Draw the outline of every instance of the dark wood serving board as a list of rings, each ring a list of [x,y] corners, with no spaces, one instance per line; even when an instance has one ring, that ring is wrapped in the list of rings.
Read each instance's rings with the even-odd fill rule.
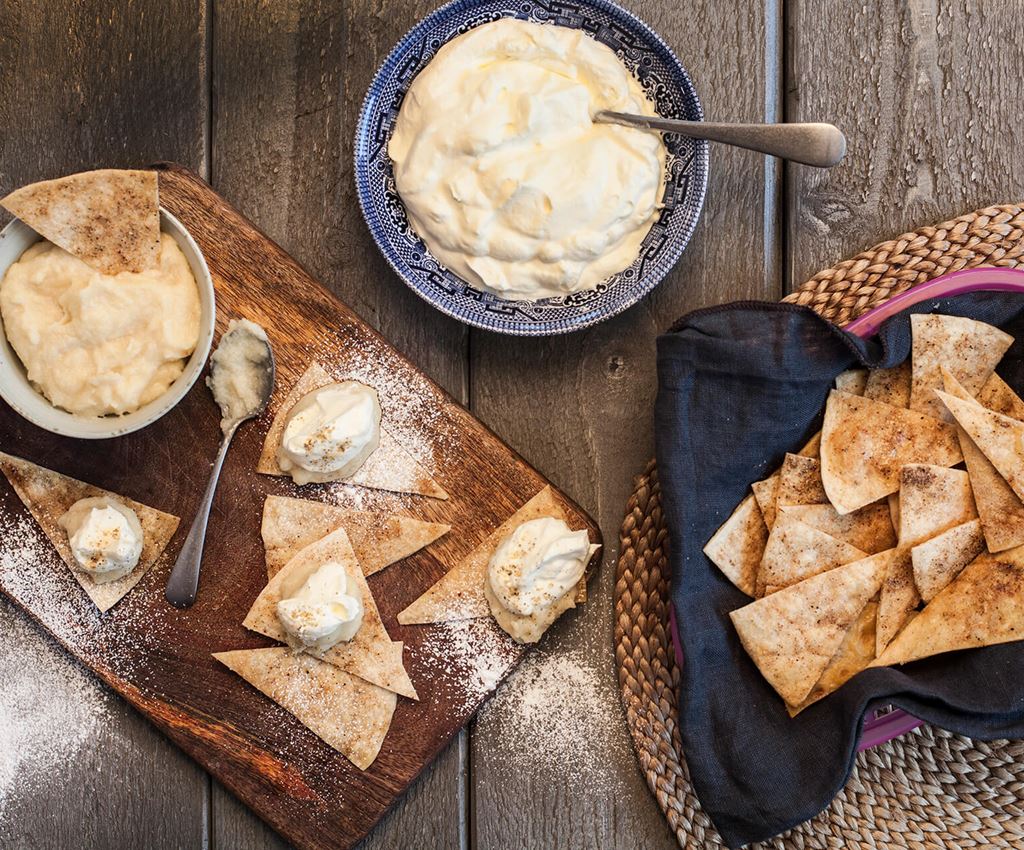
[[[516,664],[524,652],[487,619],[468,630],[398,625],[395,616],[545,484],[544,478],[335,298],[293,260],[195,175],[175,165],[159,166],[161,202],[192,234],[207,260],[217,292],[218,334],[233,317],[251,318],[267,328],[278,362],[277,401],[314,358],[340,374],[387,374],[381,393],[385,414],[412,399],[427,438],[425,463],[452,496],[448,501],[340,487],[296,488],[285,480],[258,475],[254,470],[271,412],[240,430],[225,466],[210,522],[198,602],[185,612],[174,609],[163,598],[163,586],[200,498],[220,436],[218,409],[200,381],[176,409],[144,431],[108,441],[77,441],[42,432],[0,402],[0,449],[178,515],[183,521],[165,556],[118,606],[100,616],[51,547],[24,539],[36,527],[6,481],[0,476],[0,589],[91,670],[139,710],[285,838],[299,848],[347,848],[359,842]],[[392,639],[405,641],[407,666],[421,701],[400,698],[391,728],[375,763],[363,773],[313,735],[294,718],[211,658],[211,652],[274,645],[241,627],[242,619],[267,579],[259,530],[264,497],[275,492],[451,524],[452,531],[424,550],[368,579]],[[596,522],[560,493],[573,527],[588,526],[593,542],[602,540]],[[473,654],[489,658],[482,677],[474,666]]]

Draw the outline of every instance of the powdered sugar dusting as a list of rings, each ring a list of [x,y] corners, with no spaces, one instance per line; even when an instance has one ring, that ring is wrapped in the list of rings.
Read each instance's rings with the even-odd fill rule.
[[[5,602],[0,601],[0,618],[5,624],[5,643],[18,649],[0,655],[0,755],[0,835],[5,834],[10,826],[11,810],[18,801],[44,789],[50,782],[62,782],[66,766],[90,740],[95,739],[108,719],[109,695],[91,675],[68,658],[62,650],[49,642]]]
[[[498,733],[489,737],[489,745],[486,757],[491,768],[499,772],[550,771],[556,773],[560,782],[607,788],[621,782],[614,766],[628,761],[628,743],[621,734],[622,726],[610,670],[599,669],[585,651],[576,649],[569,651],[536,651],[530,654],[481,712],[480,725],[493,724]]]
[[[501,632],[490,618],[479,618],[453,621],[433,625],[423,643],[412,651],[421,657],[429,668],[438,687],[443,690],[456,711],[463,712],[474,707],[495,688],[505,674],[515,663],[517,655],[515,644]]]

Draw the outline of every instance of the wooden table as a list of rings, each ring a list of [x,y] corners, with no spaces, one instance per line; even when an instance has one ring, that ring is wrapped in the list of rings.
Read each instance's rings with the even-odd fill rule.
[[[695,238],[674,272],[640,305],[594,329],[548,340],[513,339],[470,330],[430,309],[395,277],[373,245],[356,205],[351,170],[353,127],[371,75],[400,35],[439,1],[167,0],[8,0],[0,4],[0,191],[81,169],[175,159],[200,173],[337,294],[601,521],[607,544],[603,569],[586,612],[556,626],[546,643],[554,651],[582,648],[601,673],[608,734],[597,735],[612,782],[580,787],[546,766],[511,776],[490,756],[509,719],[489,711],[458,738],[365,843],[365,847],[537,848],[670,848],[674,842],[629,751],[613,670],[611,595],[618,528],[632,479],[652,453],[655,336],[687,310],[738,298],[776,299],[821,267],[902,230],[982,206],[1024,199],[1019,96],[1024,58],[1024,17],[1019,0],[913,0],[624,1],[663,35],[692,74],[709,118],[734,121],[831,120],[848,134],[850,153],[842,166],[826,173],[739,151],[714,147],[706,208]],[[270,848],[283,846],[277,837],[132,711],[111,697],[104,731],[0,817],[0,848]],[[37,651],[42,635],[20,628],[5,653]],[[17,614],[0,602],[0,632],[8,633]]]

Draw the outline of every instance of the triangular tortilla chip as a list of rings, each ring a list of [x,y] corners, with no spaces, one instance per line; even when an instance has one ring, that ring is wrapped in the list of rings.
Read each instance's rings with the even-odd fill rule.
[[[907,408],[910,402],[911,392],[911,364],[908,360],[894,367],[870,370],[863,394],[865,398],[902,408]]]
[[[212,653],[215,658],[294,716],[316,735],[362,770],[368,768],[376,758],[390,726],[397,700],[396,695],[303,653],[294,654],[288,648],[273,648]]]
[[[836,653],[808,695],[799,706],[786,705],[788,713],[794,717],[806,708],[839,688],[855,675],[868,667],[875,657],[875,633],[878,603],[873,601],[869,601],[846,634]]]
[[[900,475],[900,489],[901,521],[899,532],[899,546],[908,548],[916,545],[950,528],[978,517],[969,476],[965,471],[927,464],[908,464],[903,466]]]
[[[101,611],[106,612],[124,597],[141,579],[163,553],[177,529],[179,518],[117,494],[69,477],[8,454],[0,453],[0,468],[81,586]],[[144,542],[138,566],[125,577],[99,585],[89,576],[78,571],[66,532],[58,523],[59,518],[78,500],[90,497],[108,497],[119,501],[134,510],[142,526]]]
[[[753,497],[760,511],[761,517],[768,531],[773,527],[776,516],[776,505],[779,481],[779,474],[775,473],[766,479],[754,482],[751,486]],[[740,511],[743,503],[734,512],[733,516]]]
[[[987,547],[990,552],[999,552],[1024,544],[1024,504],[1009,485],[962,427],[958,425],[958,435],[961,445]],[[1016,394],[1005,385],[997,375],[993,374],[982,390],[983,396],[989,386],[995,386],[995,392],[989,391],[988,398],[1005,407],[1007,400],[1009,409],[1013,409],[1014,404],[1001,389],[1000,384],[1016,399]],[[973,399],[948,371],[943,370],[945,392],[959,399],[974,403]]]
[[[876,654],[880,654],[888,644],[905,625],[920,601],[920,597],[914,580],[911,556],[911,550],[904,548],[894,550],[882,582],[876,629]]]
[[[418,698],[402,662],[400,645],[392,641],[383,625],[375,601],[356,558],[344,528],[338,528],[323,538],[303,548],[274,576],[257,597],[243,623],[246,628],[282,642],[287,642],[287,634],[277,616],[276,609],[281,597],[281,585],[290,575],[315,568],[329,562],[336,562],[344,565],[350,584],[350,595],[357,595],[351,590],[356,587],[364,605],[363,622],[351,641],[340,642],[327,651],[305,650],[310,654],[376,685],[414,699]]]
[[[867,553],[845,542],[801,522],[791,514],[781,511],[769,537],[757,576],[758,589],[763,588],[766,593],[779,588],[784,588],[840,565],[865,558]]]
[[[343,479],[344,483],[388,491],[418,494],[440,499],[449,499],[448,493],[408,452],[382,423],[379,445],[361,467],[348,478]],[[315,362],[310,365],[280,404],[268,431],[257,466],[257,471],[263,474],[288,477],[286,473],[281,470],[276,457],[288,414],[297,402],[306,394],[337,381],[320,364]],[[386,408],[384,412],[386,422],[387,412]]]
[[[865,390],[868,377],[868,370],[861,368],[853,368],[840,373],[835,380],[835,389],[854,395],[862,396]]]
[[[812,527],[843,541],[869,554],[874,554],[894,547],[897,541],[887,502],[879,502],[845,515],[839,515],[830,504],[805,505],[783,507],[781,511]]]
[[[961,400],[942,392],[936,392],[972,441],[984,454],[1018,497],[1024,500],[1024,423],[987,409],[976,403]]]
[[[731,612],[730,616],[744,647],[764,676],[789,705],[801,705],[837,652],[847,632],[870,599],[879,591],[881,565],[887,553],[880,554],[827,571]]]
[[[829,396],[825,414],[821,453],[823,483],[830,500],[839,513],[848,513],[876,501],[899,489],[899,470],[907,463],[929,463],[951,467],[962,460],[956,428],[924,414],[832,390]]]
[[[338,527],[345,528],[363,573],[369,576],[427,546],[448,532],[450,525],[427,522],[396,514],[390,515],[344,508],[303,499],[270,495],[265,500],[261,531],[265,549],[268,578],[272,578],[300,549],[324,537]]]
[[[961,572],[957,578],[939,593],[890,645],[871,666],[885,666],[905,663],[945,652],[1010,642],[1024,638],[1024,551],[1018,548],[998,555],[983,554]]]
[[[404,625],[433,623],[490,616],[490,609],[484,593],[484,583],[490,558],[503,540],[522,523],[542,517],[551,517],[569,521],[549,486],[533,497],[489,535],[465,558],[398,615],[398,622]],[[585,598],[586,573],[581,579],[576,598],[577,603]]]
[[[899,496],[898,492],[890,494],[887,498],[887,503],[889,510],[890,517],[894,530],[898,530],[900,525],[900,509]]]
[[[977,401],[985,407],[996,412],[1020,421],[1024,420],[1024,401],[1017,394],[997,373],[993,372],[982,388],[976,395]],[[946,388],[946,392],[956,395],[955,393]]]
[[[777,501],[779,478],[781,472],[781,468],[764,480],[754,482],[751,486],[766,527],[770,531],[774,525],[777,509]],[[821,432],[819,431],[803,446],[797,454],[802,457],[810,457],[817,458],[820,450]]]
[[[768,537],[768,532],[757,502],[753,496],[747,496],[704,547],[704,553],[738,589],[753,597],[755,589],[755,580]]]
[[[967,318],[935,314],[916,314],[911,316],[912,340],[912,386],[910,408],[929,415],[949,421],[947,411],[935,395],[935,391],[943,388],[941,369],[946,366],[968,392],[975,394],[981,389],[1013,341],[1013,337],[988,324]]]
[[[779,473],[779,480],[776,499],[776,507],[780,509],[787,506],[825,504],[828,500],[821,481],[820,459],[787,453]]]
[[[980,520],[975,519],[949,529],[911,549],[914,581],[923,602],[928,603],[986,548]]]
[[[81,173],[25,186],[0,200],[0,204],[45,238],[99,271],[113,275],[122,272],[138,272],[155,267],[159,260],[160,237],[158,181],[156,172],[108,169]]]

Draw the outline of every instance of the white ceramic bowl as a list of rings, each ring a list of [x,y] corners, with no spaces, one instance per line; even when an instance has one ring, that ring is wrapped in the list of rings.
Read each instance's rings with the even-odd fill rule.
[[[29,421],[55,434],[84,439],[102,439],[124,435],[148,426],[171,410],[187,393],[202,372],[212,347],[215,318],[215,294],[211,276],[202,253],[190,235],[177,219],[160,208],[161,230],[171,235],[187,259],[199,290],[201,311],[198,343],[183,372],[165,393],[134,412],[118,416],[86,416],[73,414],[54,406],[29,382],[24,367],[8,342],[0,318],[0,396],[17,412]],[[19,259],[26,249],[41,239],[40,235],[16,218],[0,232],[0,280],[5,275],[8,268]]]

